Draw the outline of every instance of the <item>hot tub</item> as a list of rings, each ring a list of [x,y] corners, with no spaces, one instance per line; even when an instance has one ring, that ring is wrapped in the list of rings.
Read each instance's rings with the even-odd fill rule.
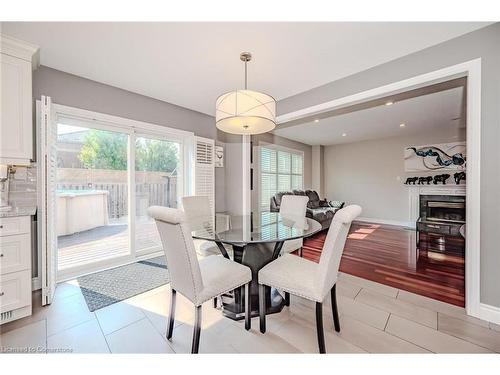
[[[108,191],[102,190],[57,190],[57,206],[58,236],[68,235],[102,226],[108,225],[109,221],[108,216]]]

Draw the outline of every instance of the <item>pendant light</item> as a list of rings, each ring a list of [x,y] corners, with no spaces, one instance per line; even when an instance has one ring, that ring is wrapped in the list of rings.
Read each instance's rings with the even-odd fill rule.
[[[222,131],[233,134],[247,135],[264,133],[273,130],[276,126],[275,118],[276,116],[276,102],[274,98],[264,93],[247,89],[247,63],[251,61],[252,55],[248,52],[242,52],[239,57],[245,64],[245,89],[232,91],[219,96],[216,102],[216,127]]]

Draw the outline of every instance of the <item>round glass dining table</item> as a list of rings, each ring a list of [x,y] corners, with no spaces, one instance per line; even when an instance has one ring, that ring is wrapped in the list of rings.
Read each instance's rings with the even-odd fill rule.
[[[303,217],[283,216],[279,213],[263,212],[249,215],[228,215],[229,220],[215,225],[210,218],[194,218],[192,226],[192,238],[215,242],[222,255],[227,258],[247,266],[252,270],[252,280],[250,286],[250,298],[252,309],[252,316],[258,316],[258,271],[278,257],[285,241],[303,238],[313,235],[322,229],[321,224],[312,219]],[[240,288],[221,297],[223,314],[231,319],[239,320],[244,318],[244,289]],[[266,314],[270,314],[280,312],[285,304],[285,300],[280,293],[272,288],[266,288]],[[225,245],[232,245],[232,259],[227,251]]]

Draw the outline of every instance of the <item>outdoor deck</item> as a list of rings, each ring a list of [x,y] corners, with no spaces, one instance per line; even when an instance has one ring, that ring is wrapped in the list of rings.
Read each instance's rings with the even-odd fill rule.
[[[127,224],[120,223],[116,223],[69,235],[58,237],[58,266],[59,270],[67,269],[73,267],[126,255],[129,253],[129,232]],[[136,222],[136,247],[137,251],[153,248],[161,249],[160,240],[154,221]]]

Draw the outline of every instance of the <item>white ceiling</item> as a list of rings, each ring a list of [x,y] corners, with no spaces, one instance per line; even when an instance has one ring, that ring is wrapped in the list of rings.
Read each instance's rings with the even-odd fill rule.
[[[126,23],[18,23],[2,23],[4,33],[41,46],[41,64],[60,70],[213,115],[216,98],[222,93],[243,86],[243,64],[239,59],[240,51],[252,51],[254,58],[249,67],[249,88],[266,92],[279,100],[414,52],[485,26],[488,23],[351,23]]]
[[[464,86],[451,89],[396,102],[391,106],[382,105],[320,120],[318,123],[312,122],[279,129],[274,130],[274,134],[311,145],[330,145],[413,134],[438,129],[454,129],[462,125],[464,121],[457,120],[462,116]],[[401,128],[400,123],[405,123],[405,127]],[[342,136],[343,132],[347,136]]]

